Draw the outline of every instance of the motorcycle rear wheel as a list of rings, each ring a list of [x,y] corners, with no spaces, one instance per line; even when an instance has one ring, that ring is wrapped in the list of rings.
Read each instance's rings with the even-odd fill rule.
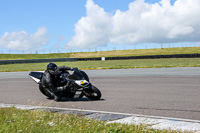
[[[101,98],[101,94],[100,90],[96,87],[92,85],[90,89],[85,91],[84,92],[85,96],[93,100],[99,100]]]
[[[41,83],[39,85],[39,89],[42,94],[50,98],[54,98],[50,95],[51,94],[46,91],[44,89]]]

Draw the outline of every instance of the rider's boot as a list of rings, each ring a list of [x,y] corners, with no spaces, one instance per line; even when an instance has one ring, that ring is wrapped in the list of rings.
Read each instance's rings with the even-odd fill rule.
[[[59,94],[51,92],[51,91],[47,89],[48,92],[51,96],[51,98],[52,96],[55,101],[60,101],[61,100],[61,96],[60,98]]]
[[[61,100],[61,96],[58,94],[54,93],[54,100],[56,101],[60,101]]]

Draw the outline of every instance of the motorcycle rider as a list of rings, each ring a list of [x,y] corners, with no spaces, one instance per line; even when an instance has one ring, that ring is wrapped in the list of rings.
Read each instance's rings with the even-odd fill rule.
[[[61,74],[62,71],[72,70],[74,69],[73,67],[63,66],[59,67],[55,64],[54,63],[50,63],[47,65],[47,69],[44,73],[42,77],[42,83],[41,81],[43,88],[44,86],[44,90],[46,90],[51,96],[52,97],[53,97],[55,101],[60,101],[61,99],[61,97],[57,92],[63,91],[68,89],[67,86],[68,85],[62,86],[58,86],[57,83],[59,82],[59,78]]]

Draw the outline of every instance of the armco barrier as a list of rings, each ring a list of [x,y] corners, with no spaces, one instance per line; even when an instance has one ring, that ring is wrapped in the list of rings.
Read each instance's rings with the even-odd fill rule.
[[[76,60],[81,61],[96,61],[101,60],[101,57],[97,57],[95,58],[79,58]]]
[[[105,60],[120,60],[135,59],[152,59],[167,58],[200,58],[200,54],[175,54],[173,55],[156,55],[142,56],[134,56],[120,57],[106,57]]]
[[[116,57],[105,57],[105,60],[121,60],[136,59],[152,59],[167,58],[200,58],[200,54],[175,54],[173,55],[156,55],[140,56],[132,56]],[[90,60],[94,61],[103,59],[99,57],[97,58],[79,58],[76,60],[81,61],[92,61]]]
[[[54,62],[59,62],[76,61],[98,61],[102,59],[101,57],[96,57],[98,58],[60,58],[44,59],[33,59],[17,60],[0,60],[0,65],[5,64],[12,64],[29,63],[37,63]],[[157,55],[141,56],[134,56],[118,57],[105,57],[105,60],[120,60],[137,59],[151,59],[168,58],[200,58],[200,54],[196,53],[198,54],[182,54],[166,55]]]
[[[47,59],[31,59],[17,60],[0,60],[0,65],[5,64],[13,64],[28,63],[38,63],[53,62],[62,62],[73,61],[77,61],[77,58],[51,58]]]

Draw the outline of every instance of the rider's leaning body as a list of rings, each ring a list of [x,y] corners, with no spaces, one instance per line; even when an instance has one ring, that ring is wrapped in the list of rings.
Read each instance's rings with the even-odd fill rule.
[[[58,86],[57,82],[59,81],[59,78],[61,74],[61,72],[71,70],[73,70],[73,67],[63,66],[59,67],[55,64],[54,63],[50,63],[47,65],[47,69],[44,73],[42,77],[42,82],[41,80],[42,85],[47,92],[50,93],[51,97],[55,98],[53,99],[57,101],[58,101],[62,98],[61,97],[57,92],[63,91],[67,89],[67,85],[63,86]]]

